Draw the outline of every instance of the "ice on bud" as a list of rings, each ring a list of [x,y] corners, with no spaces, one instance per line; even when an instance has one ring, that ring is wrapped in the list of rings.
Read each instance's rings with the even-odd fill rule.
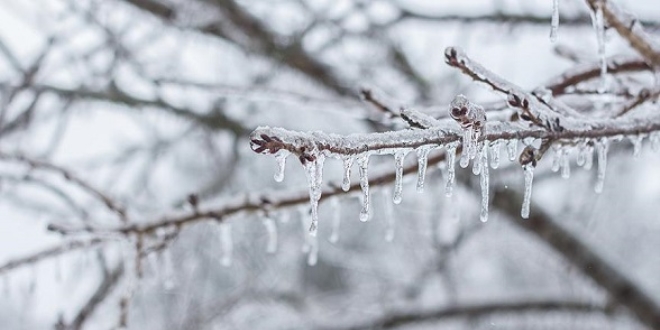
[[[275,158],[277,162],[277,170],[275,174],[274,175],[274,180],[277,182],[282,182],[284,178],[286,159],[290,153],[286,150],[283,149],[276,153]]]
[[[596,149],[598,161],[597,179],[595,187],[595,192],[600,194],[603,190],[607,164],[607,155],[609,147],[609,141],[605,138],[601,138],[596,144]]]
[[[265,216],[262,221],[266,230],[268,239],[266,251],[271,254],[277,252],[278,240],[278,236],[276,222],[269,216]]]
[[[557,39],[557,35],[559,24],[559,0],[553,0],[552,16],[551,21],[551,27],[550,38],[551,42],[555,43]]]
[[[418,159],[418,172],[417,183],[416,188],[417,192],[423,192],[428,160],[428,155],[431,149],[429,146],[424,146],[417,149],[416,151]]]
[[[233,241],[231,231],[231,224],[227,222],[222,222],[218,225],[219,227],[221,244],[222,248],[222,255],[221,264],[226,267],[231,266],[233,257]]]
[[[349,190],[351,185],[350,178],[351,171],[352,165],[354,161],[354,157],[350,156],[347,156],[343,158],[343,166],[344,174],[341,186],[342,190],[346,192],[347,191]]]
[[[489,195],[489,179],[488,156],[488,140],[484,140],[479,159],[476,163],[481,163],[480,187],[481,189],[481,203],[480,220],[485,223],[488,219]]]
[[[394,204],[400,204],[402,200],[403,178],[403,164],[407,151],[400,151],[395,153],[394,157],[395,159],[395,175],[396,175],[395,179],[394,190],[392,199]]]
[[[518,141],[514,139],[510,139],[512,140],[508,140],[506,146],[507,150],[507,154],[510,161],[516,161],[517,157],[517,151]]]
[[[446,147],[446,162],[447,172],[445,189],[445,193],[447,197],[451,197],[453,193],[453,189],[455,178],[455,167],[456,147],[455,143]]]
[[[357,158],[359,170],[360,186],[362,191],[361,204],[362,204],[360,213],[359,217],[360,221],[364,222],[368,221],[369,217],[370,208],[369,193],[368,168],[369,158],[369,154],[361,156]]]
[[[523,202],[521,212],[521,217],[525,219],[529,219],[531,200],[532,190],[534,166],[530,162],[530,164],[523,165],[524,177],[524,191]]]

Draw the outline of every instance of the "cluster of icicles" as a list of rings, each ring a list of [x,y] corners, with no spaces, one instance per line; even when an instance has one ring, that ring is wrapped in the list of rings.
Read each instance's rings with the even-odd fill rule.
[[[443,146],[446,152],[445,169],[445,193],[448,197],[452,196],[455,183],[455,165],[458,146],[464,146],[458,163],[463,168],[467,168],[472,160],[472,173],[480,176],[481,196],[480,220],[484,222],[488,220],[489,196],[489,168],[495,169],[499,168],[501,149],[505,148],[509,161],[517,161],[519,141],[515,140],[477,141],[478,135],[473,134],[464,134],[463,140],[450,143]],[[577,165],[588,170],[594,165],[594,151],[596,152],[597,170],[595,189],[597,193],[602,192],[605,178],[609,145],[611,141],[621,141],[623,137],[588,139],[569,145],[552,145],[552,170],[561,173],[562,178],[569,178],[571,158],[574,157]],[[318,209],[322,191],[323,167],[326,156],[341,157],[319,151],[315,153],[315,161],[308,162],[304,165],[309,184],[309,194],[311,210],[311,222],[302,221],[308,233],[303,250],[309,254],[308,261],[310,265],[316,264],[318,248],[317,237],[319,216]],[[413,151],[417,156],[418,166],[416,189],[423,192],[429,152],[441,148],[436,145],[426,145],[413,149],[398,149],[387,153],[394,155],[395,181],[391,197],[394,205],[402,202],[404,158]],[[383,154],[376,152],[367,153],[351,156],[342,156],[344,174],[341,186],[345,192],[351,188],[351,173],[354,163],[358,167],[361,192],[361,209],[359,215],[360,221],[368,221],[370,217],[370,198],[368,172],[369,157],[374,154]],[[524,179],[524,194],[521,214],[522,218],[529,218],[534,170],[532,164],[523,165]],[[268,252],[275,252],[277,245],[274,221],[266,216],[264,221],[270,237],[268,247]],[[288,152],[281,151],[275,155],[277,162],[277,170],[274,177],[280,183],[284,178],[284,171]],[[634,157],[638,157],[641,151],[643,141],[646,135],[629,136],[633,149]],[[330,242],[338,242],[340,219],[339,212],[335,211],[338,215],[333,217]],[[649,136],[653,150],[660,150],[660,132]],[[386,238],[391,241],[394,237],[393,220],[389,220]],[[308,208],[301,210],[301,219],[309,219]],[[523,145],[534,145],[534,139],[521,141]],[[331,202],[337,204],[339,199],[333,198]]]

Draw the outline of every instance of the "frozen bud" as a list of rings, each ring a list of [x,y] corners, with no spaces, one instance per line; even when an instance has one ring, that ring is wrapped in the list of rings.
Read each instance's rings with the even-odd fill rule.
[[[472,128],[478,130],[485,125],[486,117],[485,110],[480,106],[471,102],[463,95],[458,94],[452,101],[449,108],[450,116],[460,124],[463,129]]]

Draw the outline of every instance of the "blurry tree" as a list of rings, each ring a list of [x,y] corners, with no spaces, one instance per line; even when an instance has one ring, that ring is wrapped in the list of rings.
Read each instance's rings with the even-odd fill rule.
[[[643,0],[624,3],[637,19],[608,0],[484,1],[166,0],[9,0],[0,5],[0,288],[0,326],[4,329],[350,329],[411,328],[475,329],[660,328],[660,263],[658,259],[658,155],[642,152],[644,140],[660,148],[660,118],[657,109],[660,50],[656,38],[660,8]],[[256,153],[274,155],[275,163]]]

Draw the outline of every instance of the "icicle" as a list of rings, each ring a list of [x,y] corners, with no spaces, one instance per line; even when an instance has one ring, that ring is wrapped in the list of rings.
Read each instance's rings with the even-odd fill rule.
[[[363,155],[358,158],[359,173],[360,181],[360,185],[362,192],[362,205],[359,217],[360,221],[364,222],[368,221],[369,217],[369,192],[368,169],[369,155]]]
[[[275,174],[274,175],[274,180],[277,182],[282,182],[284,178],[286,159],[290,153],[288,151],[284,150],[280,150],[275,156],[275,158],[277,162],[277,170]]]
[[[552,146],[553,152],[552,164],[551,169],[554,173],[555,172],[559,171],[561,163],[561,159],[563,154],[563,151],[561,147],[557,144],[553,144]]]
[[[331,199],[330,206],[332,210],[332,216],[333,214],[332,223],[332,228],[331,235],[328,240],[332,243],[338,242],[339,238],[339,231],[341,220],[341,212],[339,199],[340,198],[336,197]]]
[[[489,141],[484,139],[480,157],[478,161],[481,165],[481,174],[480,179],[481,193],[481,203],[480,220],[485,223],[488,219],[489,189],[489,179],[488,156],[488,149]]]
[[[595,192],[600,194],[603,190],[607,164],[607,154],[609,147],[609,143],[606,138],[601,138],[596,145],[596,148],[598,160],[598,166],[597,179],[595,187]]]
[[[402,152],[398,152],[394,154],[395,160],[395,172],[396,176],[395,180],[394,191],[392,199],[393,203],[400,204],[402,200],[402,194],[403,182],[402,184],[403,176],[403,163],[407,152],[403,150]]]
[[[518,141],[514,139],[507,141],[507,151],[508,157],[510,161],[515,161],[517,157],[517,149]]]
[[[351,185],[350,178],[351,168],[354,161],[354,157],[350,156],[347,156],[343,158],[343,164],[344,174],[341,186],[343,191],[345,191],[345,192],[349,190]]]
[[[660,133],[656,132],[649,134],[649,138],[651,145],[651,149],[655,152],[660,151]]]
[[[561,155],[560,164],[561,170],[561,174],[562,178],[567,179],[570,177],[570,160],[568,152],[568,150],[562,150]]]
[[[322,194],[322,178],[323,166],[325,157],[321,154],[318,154],[313,162],[308,162],[304,165],[307,172],[309,184],[309,190],[311,210],[311,223],[309,229],[310,235],[314,236],[317,234],[318,226],[318,204]]]
[[[493,141],[490,147],[490,165],[492,169],[496,169],[499,167],[500,159],[500,152],[501,146],[500,148],[501,143],[500,140]]]
[[[589,145],[587,145],[585,151],[585,155],[586,157],[584,165],[584,169],[589,170],[592,168],[593,164],[593,147]]]
[[[426,173],[428,159],[428,155],[431,149],[427,146],[424,146],[417,149],[416,153],[418,158],[418,172],[417,183],[416,188],[417,192],[423,192],[424,188],[424,184]]]
[[[466,168],[469,164],[470,157],[470,149],[472,137],[473,130],[470,128],[466,129],[465,128],[463,132],[462,145],[462,149],[460,161],[460,165],[462,168]]]
[[[639,158],[640,154],[641,154],[642,144],[644,137],[643,133],[638,135],[634,135],[629,137],[629,138],[633,145],[633,156],[635,159]]]
[[[445,194],[447,197],[451,197],[453,193],[453,189],[455,178],[455,165],[456,149],[456,145],[453,144],[446,147],[446,159],[447,173],[445,190]]]
[[[262,221],[266,229],[268,239],[266,251],[271,254],[277,251],[278,242],[278,238],[277,227],[275,222],[270,216],[266,216]]]
[[[309,239],[309,245],[310,247],[308,255],[307,263],[309,266],[313,266],[317,264],[318,258],[318,249],[319,251],[318,242],[318,238],[315,236],[310,236]]]
[[[580,143],[578,147],[578,152],[576,160],[577,165],[580,166],[584,166],[586,162],[586,153],[587,147],[586,142],[582,142],[584,143]]]
[[[533,177],[534,168],[531,164],[523,165],[524,175],[524,192],[523,203],[521,211],[521,217],[525,219],[529,218],[531,200]]]
[[[602,7],[601,9],[602,4],[596,1],[596,6],[595,11],[592,15],[592,20],[593,26],[596,32],[598,52],[599,60],[601,64],[601,83],[598,88],[598,92],[602,94],[607,90],[607,84],[606,80],[607,70],[607,65],[605,49],[605,30],[603,12]]]
[[[233,242],[231,232],[231,224],[227,222],[223,222],[218,225],[220,230],[222,250],[222,255],[221,264],[226,267],[230,267],[232,263],[233,247]]]
[[[553,0],[553,9],[551,22],[551,26],[550,39],[552,43],[556,42],[557,38],[557,33],[559,25],[559,0]]]

